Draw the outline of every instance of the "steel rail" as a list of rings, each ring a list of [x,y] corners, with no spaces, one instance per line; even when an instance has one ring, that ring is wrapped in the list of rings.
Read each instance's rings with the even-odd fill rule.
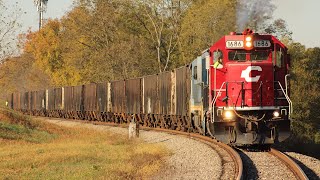
[[[289,157],[283,153],[273,148],[271,148],[269,152],[271,154],[275,156],[281,160],[294,174],[297,178],[301,180],[305,180],[308,179],[308,178],[304,172],[297,163],[296,163]]]

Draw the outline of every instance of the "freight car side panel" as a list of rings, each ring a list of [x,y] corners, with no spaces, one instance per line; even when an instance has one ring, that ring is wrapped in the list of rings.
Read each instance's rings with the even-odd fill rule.
[[[62,88],[56,88],[54,89],[49,89],[48,92],[48,110],[61,110],[62,108]]]
[[[67,86],[69,87],[64,87],[64,110],[68,111],[72,111],[74,110],[73,103],[73,87],[71,86]]]
[[[105,83],[100,83],[96,84],[97,103],[97,110],[101,112],[106,112],[107,110],[107,101],[108,97],[107,90],[107,84]]]
[[[172,85],[171,72],[165,72],[158,75],[159,79],[159,92],[160,114],[171,114],[171,105],[172,101],[171,99],[172,89]]]
[[[159,84],[158,75],[149,75],[151,76],[147,76],[143,77],[143,100],[144,101],[143,106],[143,113],[146,114],[159,114],[160,112],[159,105]]]
[[[6,96],[6,101],[8,102],[7,107],[13,109],[13,93],[9,94]]]
[[[88,84],[83,86],[84,94],[84,110],[87,111],[97,111],[97,101],[96,88],[96,84]]]
[[[83,111],[83,100],[82,96],[83,86],[81,85],[79,86],[74,86],[73,89],[73,97],[74,107],[73,107],[75,111]]]
[[[189,115],[190,94],[191,86],[191,74],[190,70],[188,66],[186,66],[176,69],[176,102],[176,114],[179,115],[185,116]]]
[[[33,110],[37,110],[36,107],[36,93],[38,92],[35,91],[31,91],[33,92],[29,92],[30,96],[30,109]]]
[[[20,101],[21,109],[24,110],[30,110],[30,99],[29,92],[21,92],[20,95]]]
[[[55,97],[54,102],[54,106],[55,110],[59,110],[63,109],[62,102],[62,88],[55,88],[54,91],[54,99]]]
[[[112,112],[117,113],[127,112],[126,111],[126,106],[125,108],[126,103],[125,88],[125,81],[121,80],[123,81],[115,81],[111,82],[111,98],[112,108]]]
[[[48,92],[48,110],[54,110],[54,102],[55,100],[54,89],[49,89]]]
[[[139,78],[135,79],[130,79],[125,81],[125,85],[126,103],[126,113],[133,114],[140,114],[142,111],[142,99],[141,94],[142,90],[141,85],[142,78]]]
[[[31,92],[31,98],[32,110],[41,110],[45,108],[45,91],[43,90],[39,90],[41,91],[37,91]]]
[[[18,110],[22,108],[21,107],[20,101],[21,103],[20,98],[20,93],[14,93],[12,94],[13,98],[12,96],[13,101],[12,99],[13,103],[13,105],[12,106],[14,110]]]

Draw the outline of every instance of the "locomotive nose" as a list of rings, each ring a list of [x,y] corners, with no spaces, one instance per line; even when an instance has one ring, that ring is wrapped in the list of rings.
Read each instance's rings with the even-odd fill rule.
[[[271,106],[273,102],[273,97],[274,93],[273,88],[273,68],[271,63],[261,62],[229,62],[227,66],[226,82],[228,83],[228,89],[227,87],[228,96],[231,101],[233,106],[241,107],[266,106]]]

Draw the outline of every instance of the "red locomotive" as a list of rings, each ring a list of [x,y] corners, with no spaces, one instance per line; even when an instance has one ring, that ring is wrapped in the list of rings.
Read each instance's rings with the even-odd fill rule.
[[[201,58],[194,61],[206,61],[206,68],[202,67],[199,73],[209,78],[203,78],[206,82],[202,81],[208,88],[208,104],[203,108],[207,124],[207,132],[222,142],[234,144],[271,144],[277,142],[282,141],[288,137],[290,133],[290,122],[289,118],[292,111],[292,104],[289,95],[289,89],[287,78],[289,74],[290,57],[287,53],[287,47],[272,35],[265,35],[254,33],[250,29],[246,29],[243,33],[237,33],[233,32],[223,37],[207,50]],[[197,63],[192,62],[195,67],[192,74],[199,74]],[[200,115],[199,110],[194,109],[193,112]],[[206,100],[206,94],[202,97]],[[197,90],[197,87],[192,88]]]
[[[222,142],[233,144],[271,144],[286,139],[290,132],[290,116],[292,109],[292,104],[288,96],[289,90],[287,81],[290,59],[286,48],[281,42],[271,35],[262,35],[254,33],[249,29],[242,33],[232,33],[222,38],[189,65],[178,68],[171,71],[132,79],[50,89],[39,91],[13,93],[10,99],[10,106],[14,109],[28,114],[53,117],[105,121],[117,123],[129,123],[133,118],[142,126],[165,128],[183,131],[194,132],[215,137]]]

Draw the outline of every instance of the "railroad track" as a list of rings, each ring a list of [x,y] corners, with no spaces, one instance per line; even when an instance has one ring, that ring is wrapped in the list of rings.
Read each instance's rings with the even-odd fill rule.
[[[193,133],[190,133],[172,130],[157,128],[143,127],[143,126],[139,129],[146,131],[153,131],[162,132],[174,135],[182,136],[190,138],[205,144],[216,151],[221,159],[222,165],[222,171],[221,175],[219,179],[235,179],[239,180],[242,179],[243,173],[243,166],[241,158],[237,151],[235,150],[231,147],[223,143],[219,142],[214,139],[208,137]],[[69,120],[54,118],[47,118],[41,117],[42,121],[44,119],[55,119],[61,121],[71,121],[83,123],[88,123],[96,125],[100,125],[118,127],[128,127],[128,124],[121,124],[106,122],[91,121],[77,120],[71,119],[73,120]]]
[[[273,148],[272,147],[269,153],[279,158],[294,174],[297,179],[303,180],[308,179],[308,178],[305,173],[296,162],[295,162],[289,157],[283,153]]]
[[[244,164],[244,168],[245,170],[243,175],[244,179],[295,179],[304,180],[308,178],[304,172],[297,163],[296,163],[289,157],[283,153],[271,147],[270,151],[264,152],[255,152],[238,149],[240,155]]]

